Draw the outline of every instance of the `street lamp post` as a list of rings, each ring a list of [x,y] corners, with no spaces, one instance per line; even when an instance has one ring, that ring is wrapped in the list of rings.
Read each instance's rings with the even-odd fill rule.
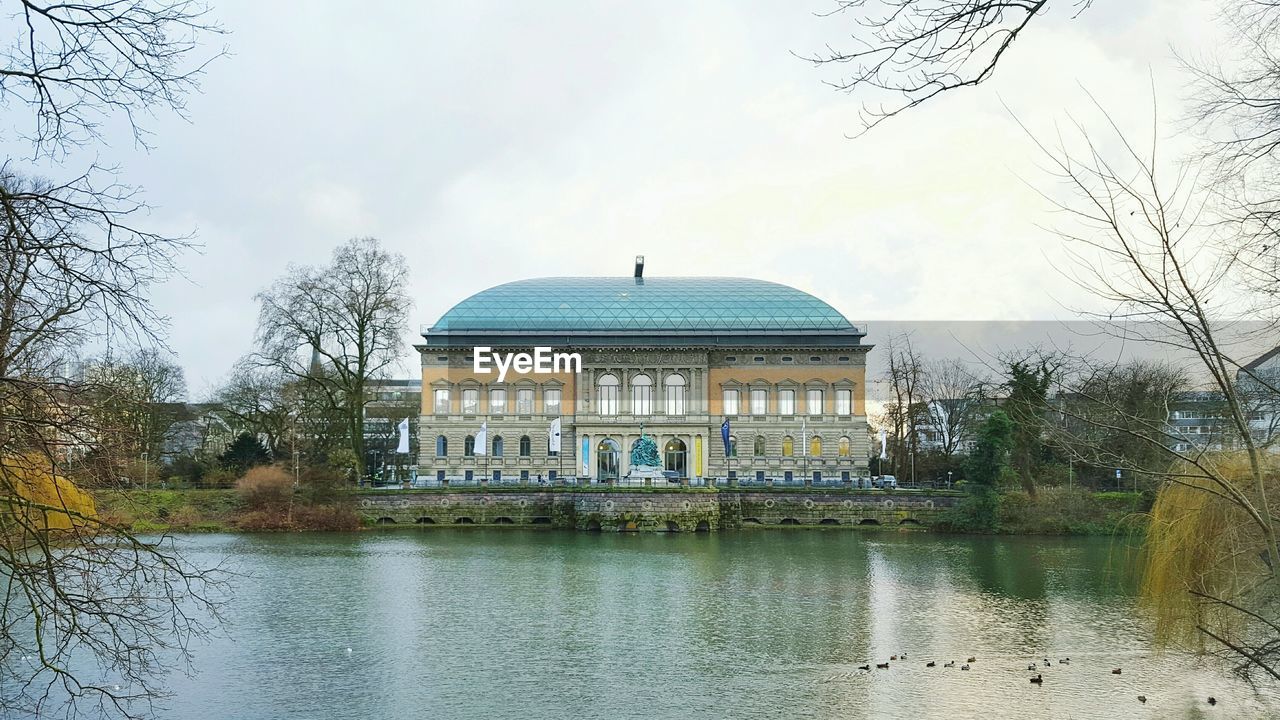
[[[952,471],[948,469],[947,474],[947,489],[950,490],[952,486]]]

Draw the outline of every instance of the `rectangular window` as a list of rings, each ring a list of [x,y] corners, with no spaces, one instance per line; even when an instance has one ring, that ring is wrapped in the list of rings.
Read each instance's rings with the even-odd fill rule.
[[[462,395],[462,411],[464,415],[474,415],[479,413],[479,389],[464,389]]]
[[[819,389],[811,389],[807,391],[806,402],[806,410],[809,415],[820,415],[824,413],[823,400],[823,391]]]
[[[685,411],[685,387],[682,385],[668,385],[666,388],[666,415],[683,415]]]
[[[531,415],[534,411],[534,390],[530,388],[517,389],[516,406],[516,411],[518,415]]]
[[[778,414],[785,416],[791,416],[795,414],[795,391],[789,389],[779,390],[778,409]]]
[[[633,384],[631,389],[632,391],[632,415],[645,416],[652,414],[652,388],[650,385],[638,384]]]
[[[616,415],[618,410],[619,388],[616,384],[614,385],[602,385],[598,387],[599,397],[598,407],[600,415],[609,416]]]
[[[739,415],[739,392],[735,389],[725,389],[723,392],[723,415],[734,416]]]
[[[492,482],[496,484],[501,482],[501,470],[492,470]]]
[[[450,411],[450,391],[447,389],[438,389],[434,391],[434,412],[437,414],[448,414]]]
[[[561,415],[561,390],[557,389],[549,389],[544,391],[544,414],[549,415]]]
[[[529,480],[529,470],[520,470],[520,480],[522,484],[527,484]]]
[[[446,475],[445,476],[446,470],[438,470],[436,476],[437,481],[442,483],[445,479]]]
[[[765,389],[751,389],[751,415],[763,415],[767,414],[768,391]]]
[[[852,394],[850,389],[838,389],[836,392],[836,415],[847,416],[852,414]]]
[[[506,411],[506,393],[505,389],[491,389],[489,395],[489,414],[504,414]]]
[[[763,483],[765,480],[765,471],[756,471],[755,477],[757,482]]]

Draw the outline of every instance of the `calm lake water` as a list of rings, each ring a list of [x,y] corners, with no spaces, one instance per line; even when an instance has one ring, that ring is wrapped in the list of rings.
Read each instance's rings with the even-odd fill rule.
[[[195,678],[175,677],[168,718],[580,718],[791,717],[868,718],[1230,718],[1279,716],[1280,699],[1258,694],[1216,667],[1182,655],[1153,653],[1147,629],[1135,615],[1132,577],[1125,569],[1125,550],[1109,539],[955,538],[917,533],[866,533],[843,531],[761,531],[703,535],[634,535],[469,529],[338,534],[196,536],[184,539],[198,559],[212,561],[230,554],[250,577],[240,583],[225,636],[197,650]],[[1026,665],[1051,658],[1042,687],[1029,684]],[[906,653],[886,670],[858,671],[857,666]],[[969,656],[977,656],[969,672],[958,669]]]

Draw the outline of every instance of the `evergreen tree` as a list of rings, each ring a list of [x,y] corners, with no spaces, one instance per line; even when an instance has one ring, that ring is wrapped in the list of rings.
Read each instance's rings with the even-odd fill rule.
[[[233,471],[238,475],[245,473],[249,468],[270,462],[271,456],[259,440],[249,433],[241,433],[219,457],[219,464],[225,469]]]

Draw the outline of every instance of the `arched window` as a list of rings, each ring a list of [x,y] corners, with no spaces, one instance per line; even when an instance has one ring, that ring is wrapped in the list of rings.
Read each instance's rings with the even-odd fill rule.
[[[519,444],[519,457],[529,457],[531,454],[531,441],[529,436],[525,435],[520,437]]]
[[[439,435],[436,440],[436,457],[447,457],[448,451],[448,441],[445,435]]]
[[[679,374],[668,375],[665,381],[665,411],[667,415],[683,415],[685,411],[685,379]]]
[[[640,373],[631,379],[631,395],[632,413],[639,416],[652,414],[652,381],[650,377]]]
[[[838,450],[838,455],[841,457],[850,457],[850,438],[847,436],[843,436],[839,439]]]
[[[474,436],[469,435],[464,438],[464,457],[474,457],[475,453],[475,440]]]
[[[822,441],[820,437],[815,435],[810,439],[809,446],[809,452],[810,456],[819,457],[822,455]]]
[[[792,437],[788,435],[783,438],[782,445],[782,455],[785,457],[792,457],[794,454],[794,441]]]
[[[766,454],[767,448],[766,438],[763,436],[756,436],[754,442],[754,456],[761,457]]]
[[[501,436],[495,436],[492,442],[492,457],[502,457],[504,452],[504,444]]]
[[[729,450],[728,457],[737,457],[737,445],[738,445],[736,436],[729,436]]]
[[[616,415],[618,411],[619,391],[620,391],[618,378],[611,374],[605,374],[599,379],[598,390],[598,414],[603,415]]]

